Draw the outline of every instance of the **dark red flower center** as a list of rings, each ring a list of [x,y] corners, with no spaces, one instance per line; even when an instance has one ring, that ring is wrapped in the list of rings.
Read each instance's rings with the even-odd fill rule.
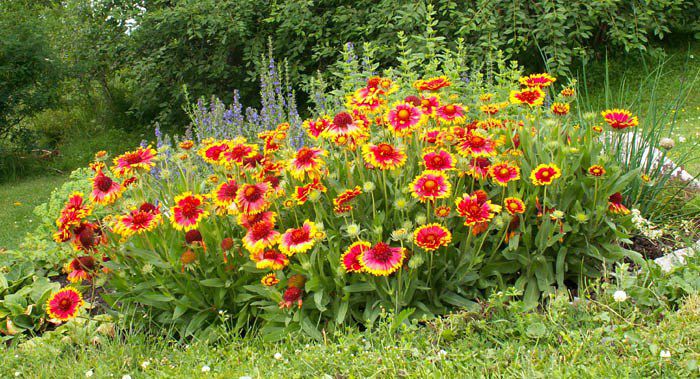
[[[199,203],[194,201],[188,201],[181,205],[181,212],[184,217],[190,219],[196,218],[199,214],[200,211],[199,211],[198,207]]]
[[[378,148],[379,154],[382,157],[387,157],[393,155],[394,151],[394,149],[391,145],[383,143],[379,144]]]
[[[485,140],[483,137],[472,135],[470,138],[470,145],[473,147],[483,147],[485,144]]]
[[[301,148],[297,153],[296,158],[297,162],[301,164],[305,164],[312,163],[313,157],[314,157],[314,153],[311,149],[307,148]]]
[[[526,91],[520,92],[517,96],[520,100],[526,103],[531,104],[538,100],[540,96],[538,92],[533,90],[529,91]]]
[[[254,240],[260,240],[265,238],[270,234],[271,230],[272,229],[270,224],[266,222],[258,222],[251,227],[251,233]]]
[[[273,250],[265,250],[263,254],[263,259],[268,260],[276,260],[277,256],[277,252]]]
[[[238,187],[236,183],[227,183],[222,186],[222,187],[219,193],[220,197],[224,199],[234,199],[238,190]]]
[[[95,178],[94,182],[95,186],[102,192],[107,192],[111,189],[113,182],[113,180],[106,176],[102,174],[100,174]]]
[[[154,214],[157,213],[157,208],[155,205],[146,202],[141,205],[139,209],[141,212],[152,213]]]
[[[303,229],[299,228],[301,229],[294,229],[291,234],[290,237],[292,241],[292,243],[296,244],[300,243],[305,242],[309,239],[308,233]]]
[[[64,298],[60,300],[58,305],[59,309],[63,311],[67,311],[71,309],[73,303],[70,299],[66,298]]]
[[[380,242],[372,248],[372,255],[374,259],[380,262],[387,262],[391,259],[392,255],[391,249],[386,243]]]
[[[141,163],[143,160],[141,156],[142,155],[137,152],[132,152],[134,153],[129,153],[124,156],[123,159],[125,161],[130,165]]]
[[[261,198],[261,194],[260,192],[256,186],[250,185],[249,187],[248,185],[244,191],[244,195],[247,201],[252,202],[256,201]]]
[[[150,222],[151,218],[151,214],[147,212],[141,211],[137,212],[132,213],[132,219],[131,221],[135,228],[144,228],[148,226]]]
[[[284,301],[287,302],[295,302],[299,300],[302,294],[302,290],[296,287],[292,286],[292,287],[287,288],[283,296]]]
[[[345,112],[340,112],[334,117],[333,122],[338,128],[346,128],[351,124],[354,122],[353,118],[349,113]]]

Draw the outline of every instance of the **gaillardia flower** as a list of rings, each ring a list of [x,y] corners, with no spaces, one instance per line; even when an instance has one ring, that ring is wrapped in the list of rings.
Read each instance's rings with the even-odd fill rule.
[[[421,100],[421,105],[420,105],[422,113],[425,115],[434,115],[435,111],[440,105],[440,103],[438,97],[434,96],[430,97],[422,97]]]
[[[402,102],[394,105],[394,107],[388,111],[386,118],[390,129],[395,135],[403,137],[408,136],[425,122],[427,118],[418,107],[406,102]]]
[[[303,147],[298,150],[293,158],[289,162],[288,168],[291,175],[298,180],[304,180],[307,175],[311,179],[320,179],[321,175],[321,170],[324,164],[323,157],[327,155],[327,151],[319,148],[307,147]]]
[[[550,86],[557,79],[553,77],[546,73],[540,74],[534,74],[527,76],[519,78],[519,82],[524,86],[532,88],[542,88]]]
[[[174,198],[175,205],[171,208],[171,221],[174,227],[179,230],[183,230],[187,231],[196,228],[201,220],[208,216],[209,212],[205,210],[206,203],[202,195],[195,195],[190,192],[186,192]]]
[[[357,186],[355,188],[346,190],[342,192],[333,200],[334,208],[334,213],[340,214],[348,212],[353,209],[353,205],[347,205],[349,202],[362,193],[361,187]]]
[[[445,198],[449,196],[451,192],[451,185],[448,179],[444,173],[440,171],[436,171],[426,170],[415,178],[409,186],[413,196],[423,202],[432,200]]]
[[[113,180],[107,176],[99,169],[92,180],[92,185],[91,200],[95,203],[103,205],[113,204],[122,194],[125,188],[121,184]]]
[[[289,286],[285,291],[283,295],[282,300],[279,304],[280,309],[290,309],[295,303],[299,309],[303,304],[302,295],[303,297],[304,291],[296,286]]]
[[[250,259],[256,263],[256,269],[269,269],[274,271],[281,270],[286,267],[289,263],[289,258],[284,254],[276,250],[272,249],[264,249],[259,251],[256,253],[250,253]]]
[[[525,211],[525,206],[524,202],[520,199],[513,197],[508,197],[504,199],[504,206],[507,212],[512,215],[519,214],[523,214]]]
[[[591,165],[593,166],[589,167],[588,172],[591,176],[596,177],[600,177],[606,174],[606,171],[603,166],[599,165]]]
[[[472,226],[488,222],[501,210],[500,206],[491,203],[491,201],[484,198],[481,198],[480,193],[475,193],[471,194],[463,194],[462,198],[455,199],[456,209],[459,215],[465,218],[464,225],[467,226]]]
[[[304,121],[303,126],[307,133],[312,139],[317,140],[328,127],[332,121],[326,117],[322,117],[316,120],[308,120]]]
[[[82,256],[74,258],[64,266],[64,271],[67,275],[68,281],[72,283],[80,283],[84,280],[91,280],[97,268],[97,263],[94,257],[87,255],[89,256]]]
[[[496,155],[496,142],[487,136],[477,131],[470,131],[458,139],[457,150],[459,154],[465,157],[487,157]]]
[[[450,80],[445,76],[441,76],[437,77],[433,77],[433,78],[417,80],[413,85],[417,90],[422,91],[435,91],[440,89],[446,87],[450,86],[451,84]]]
[[[211,195],[214,205],[221,209],[225,210],[225,213],[231,213],[236,210],[234,205],[237,194],[239,187],[235,180],[231,179],[218,185]]]
[[[147,171],[155,166],[156,151],[149,147],[145,148],[139,147],[137,150],[125,153],[113,159],[114,165],[112,170],[118,178],[120,177],[132,175],[140,170]]]
[[[262,182],[254,184],[246,184],[241,186],[238,191],[235,201],[240,211],[244,213],[251,214],[259,213],[265,210],[269,205],[267,198],[267,196],[271,189],[270,183],[265,182]]]
[[[341,256],[341,261],[346,272],[359,273],[363,271],[363,267],[360,261],[360,257],[363,253],[371,248],[371,243],[366,241],[359,241],[350,245]]]
[[[622,203],[623,198],[620,192],[617,192],[609,197],[608,204],[609,211],[612,213],[626,215],[630,213],[630,210],[624,205]]]
[[[450,170],[454,169],[454,161],[452,155],[448,152],[444,150],[439,150],[435,151],[431,151],[426,153],[422,156],[424,165],[427,170],[441,171],[446,170]]]
[[[436,217],[440,218],[444,218],[449,217],[451,212],[451,208],[448,206],[439,206],[435,208],[434,213]]]
[[[139,234],[150,231],[157,227],[162,221],[162,217],[160,212],[157,207],[149,203],[143,203],[139,209],[132,210],[125,215],[121,215],[116,217],[113,228],[114,232],[124,237],[128,237],[135,234]]]
[[[211,164],[219,164],[223,158],[225,152],[229,150],[230,146],[228,141],[209,141],[209,143],[204,143],[204,146],[197,153],[207,162]]]
[[[288,229],[281,237],[279,243],[279,248],[281,252],[289,256],[291,256],[297,253],[305,253],[315,245],[315,237],[316,227],[314,222],[307,220],[306,219],[301,227]]]
[[[458,124],[464,122],[466,116],[467,108],[459,104],[447,104],[439,107],[435,111],[438,121],[448,124]]]
[[[280,240],[280,233],[274,229],[274,224],[262,221],[255,224],[248,230],[242,241],[245,248],[251,253],[255,254],[273,246]]]
[[[613,129],[622,130],[639,125],[638,124],[638,116],[633,116],[630,111],[622,109],[609,109],[611,110],[606,110],[601,113],[604,119]]]
[[[568,114],[570,110],[570,105],[567,103],[556,102],[552,103],[551,108],[552,113],[558,116],[563,116]]]
[[[378,168],[381,170],[392,170],[401,167],[406,161],[407,157],[402,148],[397,148],[387,143],[380,143],[376,145],[369,143],[362,146],[362,154],[365,161],[373,166]]]
[[[334,137],[341,136],[345,136],[356,137],[364,133],[365,126],[363,120],[359,118],[354,118],[353,115],[344,111],[335,115],[335,116],[330,124],[323,133],[326,136]]]
[[[531,107],[540,106],[544,103],[545,93],[538,87],[534,87],[532,88],[524,89],[519,91],[513,90],[510,94],[510,102],[514,104],[527,104]]]
[[[273,286],[279,283],[279,279],[277,277],[275,273],[270,273],[261,278],[261,284],[262,284],[269,287]]]
[[[247,230],[251,228],[255,224],[262,221],[274,224],[276,220],[276,213],[271,211],[265,211],[260,213],[252,214],[240,213],[237,218],[238,224]]]
[[[59,320],[66,321],[77,316],[80,308],[84,303],[81,293],[72,287],[65,287],[50,296],[46,304],[46,311],[50,318]]]
[[[508,182],[520,179],[520,170],[518,166],[513,163],[509,162],[505,162],[492,165],[490,169],[490,175],[498,185],[503,186],[507,186]]]
[[[532,183],[537,186],[549,185],[553,183],[553,181],[561,176],[561,171],[556,164],[540,164],[531,172],[530,177]]]
[[[405,249],[401,247],[392,247],[382,241],[370,248],[364,251],[360,256],[359,260],[361,265],[365,271],[376,276],[387,276],[398,270],[401,266],[405,257]]]
[[[435,223],[429,224],[418,227],[414,232],[414,244],[427,251],[433,251],[442,246],[448,246],[452,239],[452,235],[450,231],[442,225]]]

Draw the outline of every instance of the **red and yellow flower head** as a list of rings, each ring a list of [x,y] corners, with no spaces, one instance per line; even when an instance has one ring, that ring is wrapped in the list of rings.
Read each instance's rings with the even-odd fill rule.
[[[306,147],[301,147],[295,154],[288,164],[288,170],[293,177],[299,180],[304,180],[307,176],[311,179],[320,179],[324,165],[323,157],[327,156],[328,152],[320,148]]]
[[[287,229],[280,239],[279,244],[279,248],[281,252],[289,256],[291,256],[297,253],[304,253],[313,248],[316,242],[315,236],[316,232],[316,227],[315,223],[309,220],[306,220],[301,227]]]
[[[421,202],[432,201],[438,199],[446,198],[450,196],[452,186],[444,172],[438,171],[426,170],[415,178],[409,186],[413,197],[418,198]]]
[[[498,205],[492,204],[491,201],[486,199],[485,195],[478,191],[471,194],[463,194],[462,198],[459,198],[455,201],[457,213],[461,216],[465,218],[464,223],[465,226],[473,226],[490,221],[502,208]]]
[[[366,241],[357,241],[349,246],[341,256],[341,261],[346,272],[351,273],[358,273],[363,272],[363,267],[360,261],[360,257],[363,253],[371,248],[371,243]]]
[[[555,179],[561,177],[561,171],[557,165],[552,163],[553,164],[541,164],[536,167],[530,174],[530,178],[532,183],[537,186],[544,186],[551,185]]]
[[[418,227],[414,232],[414,244],[419,247],[427,251],[433,251],[443,246],[448,246],[452,240],[452,235],[450,231],[442,225],[435,223],[429,224]]]
[[[403,148],[399,148],[387,143],[380,143],[376,145],[369,143],[362,146],[362,155],[366,162],[381,170],[392,170],[403,166],[406,161],[407,156]]]
[[[633,116],[631,112],[627,110],[621,109],[609,109],[611,110],[606,110],[601,113],[606,123],[614,129],[619,130],[623,130],[628,128],[637,126],[639,122],[637,116]]]
[[[209,215],[209,212],[205,209],[207,204],[203,195],[195,195],[190,192],[186,192],[174,198],[174,205],[171,210],[171,222],[176,229],[186,231],[197,228],[200,222]]]
[[[540,74],[534,74],[527,76],[519,78],[519,81],[521,85],[531,88],[544,88],[549,86],[557,80],[553,77],[546,73],[542,73]]]
[[[49,297],[46,304],[46,312],[50,318],[62,321],[66,321],[75,317],[76,317],[80,309],[84,303],[81,293],[73,287],[65,287],[60,290]]]
[[[376,276],[387,276],[399,270],[403,263],[405,256],[405,249],[401,247],[392,247],[385,243],[380,242],[368,249],[363,251],[359,257],[359,261],[364,271]]]
[[[427,116],[422,113],[421,108],[406,102],[400,102],[395,104],[387,113],[386,118],[389,128],[396,136],[403,137],[410,136],[413,132],[427,122]]]
[[[156,151],[150,147],[144,148],[140,146],[137,150],[128,152],[114,158],[112,170],[117,177],[129,176],[141,171],[147,171],[155,166]]]

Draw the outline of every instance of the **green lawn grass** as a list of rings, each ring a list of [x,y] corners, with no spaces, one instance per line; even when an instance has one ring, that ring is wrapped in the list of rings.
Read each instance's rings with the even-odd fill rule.
[[[0,237],[0,248],[12,249],[17,248],[19,244],[26,234],[32,230],[35,217],[33,213],[34,207],[47,201],[51,192],[67,180],[67,176],[48,175],[33,178],[18,182],[8,182],[0,184]]]
[[[524,312],[511,304],[485,313],[459,314],[425,325],[404,326],[393,332],[388,323],[364,333],[354,329],[328,336],[325,341],[310,341],[299,335],[290,335],[284,342],[270,343],[253,337],[243,338],[233,337],[215,345],[193,341],[177,344],[163,337],[148,337],[143,333],[118,333],[116,338],[101,337],[99,343],[44,343],[36,341],[22,347],[0,348],[4,358],[0,363],[0,377],[81,378],[91,371],[95,378],[121,377],[238,378],[246,376],[254,378],[285,378],[308,377],[331,378],[373,377],[382,378],[405,377],[525,377],[529,378],[672,377],[697,377],[700,354],[700,296],[690,296],[680,311],[654,316],[620,311],[621,304],[604,304],[593,301],[570,304],[566,297],[557,300],[542,312]]]

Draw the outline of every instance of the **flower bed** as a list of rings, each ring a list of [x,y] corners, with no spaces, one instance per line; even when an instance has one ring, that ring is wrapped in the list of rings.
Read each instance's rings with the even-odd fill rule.
[[[58,219],[55,240],[73,245],[76,254],[66,267],[71,281],[78,283],[103,276],[111,290],[107,300],[127,313],[137,309],[158,325],[173,325],[182,335],[214,333],[218,324],[243,331],[255,327],[274,340],[298,328],[319,339],[325,331],[353,322],[370,326],[386,311],[394,312],[400,320],[432,316],[475,306],[479,298],[511,286],[521,291],[527,305],[535,306],[542,295],[573,287],[586,278],[599,276],[608,263],[640,256],[619,246],[631,224],[623,193],[630,181],[641,179],[639,171],[623,172],[617,163],[604,154],[602,134],[608,128],[618,139],[637,124],[637,118],[627,110],[609,109],[594,119],[577,117],[575,86],[569,85],[555,91],[556,79],[544,73],[517,78],[517,72],[507,71],[491,84],[444,75],[415,80],[408,75],[373,76],[345,96],[343,105],[325,106],[326,112],[302,123],[294,116],[248,138],[203,127],[207,114],[197,113],[194,133],[161,142],[156,149],[146,145],[110,160],[98,153],[89,191],[72,193]],[[264,119],[282,118],[283,111]]]

